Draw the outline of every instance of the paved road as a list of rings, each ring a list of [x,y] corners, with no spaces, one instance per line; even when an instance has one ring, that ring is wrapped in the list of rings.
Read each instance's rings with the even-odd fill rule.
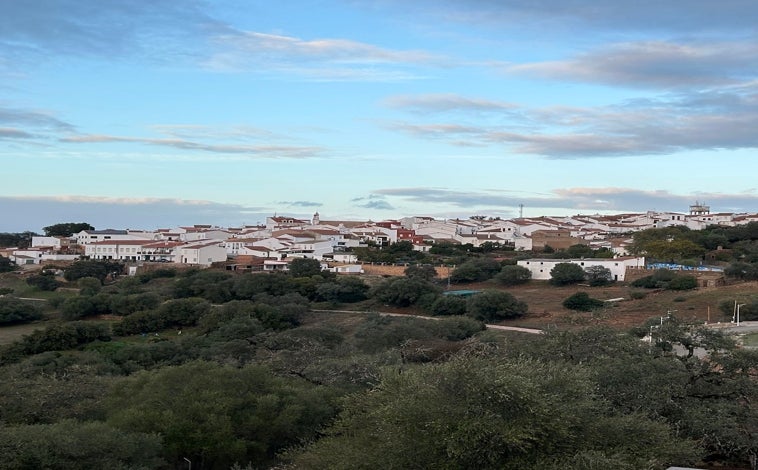
[[[721,323],[709,324],[708,326],[715,329],[719,329],[725,333],[730,334],[742,334],[749,333],[758,332],[758,321],[746,321],[740,322],[739,326],[733,323]]]
[[[412,317],[437,321],[445,317],[434,317],[418,315],[412,315],[389,312],[369,312],[363,311],[341,310],[313,310],[314,312],[337,313],[365,314],[368,313],[376,313],[383,316]],[[523,332],[533,334],[542,334],[543,330],[536,329],[517,327],[504,326],[500,325],[485,324],[486,328],[491,329],[513,331]]]

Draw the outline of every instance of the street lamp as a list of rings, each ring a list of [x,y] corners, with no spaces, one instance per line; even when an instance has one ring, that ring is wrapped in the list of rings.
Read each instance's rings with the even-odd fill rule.
[[[736,314],[736,326],[739,326],[740,322],[740,308],[747,304],[742,303],[744,304],[739,304],[737,305]]]

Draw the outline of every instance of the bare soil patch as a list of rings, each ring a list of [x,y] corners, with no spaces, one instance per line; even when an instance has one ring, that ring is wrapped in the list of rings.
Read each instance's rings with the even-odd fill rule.
[[[743,283],[719,287],[701,288],[689,291],[673,291],[640,289],[621,283],[605,287],[590,287],[586,285],[578,285],[555,287],[543,281],[532,281],[523,285],[512,287],[503,287],[491,282],[455,286],[454,289],[495,289],[509,292],[529,305],[529,313],[520,319],[502,322],[503,325],[535,328],[585,326],[589,324],[600,324],[622,329],[628,329],[639,325],[652,317],[664,316],[670,311],[679,318],[713,323],[731,321],[731,315],[724,315],[718,308],[719,302],[726,301],[743,300],[758,293],[758,282]],[[591,297],[603,300],[623,298],[623,300],[609,303],[604,309],[589,313],[571,311],[562,306],[562,302],[571,295],[580,291],[587,292]],[[642,292],[646,296],[641,299],[631,299],[631,292]]]

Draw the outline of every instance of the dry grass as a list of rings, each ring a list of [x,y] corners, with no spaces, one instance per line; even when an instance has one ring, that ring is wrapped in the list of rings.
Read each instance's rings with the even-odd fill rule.
[[[758,294],[758,282],[744,283],[713,288],[702,288],[690,291],[671,291],[638,289],[622,284],[605,287],[573,286],[554,287],[543,281],[533,281],[524,285],[513,287],[502,287],[490,282],[460,286],[455,288],[478,289],[497,289],[509,292],[529,305],[529,313],[520,319],[503,323],[512,326],[543,328],[553,325],[564,327],[575,325],[602,324],[622,329],[630,328],[641,324],[651,317],[664,316],[670,310],[681,319],[716,322],[729,322],[732,316],[726,316],[719,311],[718,306],[720,302],[746,298]],[[562,305],[563,300],[578,291],[585,291],[592,297],[604,300],[619,298],[625,299],[611,304],[603,310],[591,313],[579,313],[566,309]],[[641,299],[631,299],[630,293],[634,291],[645,292],[645,297]]]
[[[0,345],[9,344],[19,339],[23,336],[31,333],[37,329],[45,328],[45,323],[30,323],[32,324],[27,324],[8,326],[0,327]]]

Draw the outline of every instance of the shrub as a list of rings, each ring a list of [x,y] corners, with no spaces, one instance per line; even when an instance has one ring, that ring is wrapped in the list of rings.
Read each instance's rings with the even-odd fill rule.
[[[80,295],[85,296],[93,296],[101,291],[102,284],[98,278],[92,277],[83,277],[78,279],[77,284],[79,291]]]
[[[668,283],[676,277],[676,273],[670,270],[664,269],[656,270],[652,275],[643,277],[632,282],[631,285],[634,287],[639,287],[652,289],[653,288],[665,288]]]
[[[22,353],[27,355],[36,354],[47,351],[63,350],[75,348],[80,345],[92,342],[97,340],[102,341],[110,341],[110,334],[108,325],[91,323],[92,322],[71,322],[64,324],[51,326],[42,330],[37,330],[29,335],[23,337],[16,345]]]
[[[441,295],[432,304],[430,308],[430,313],[435,316],[464,315],[466,312],[466,305],[467,307],[466,299],[459,296],[447,295]]]
[[[589,285],[593,287],[604,286],[611,284],[612,280],[612,275],[611,270],[603,266],[592,266],[588,267],[585,271],[587,279]]]
[[[517,318],[526,314],[528,310],[528,305],[524,302],[517,299],[511,294],[506,292],[489,290],[475,295],[467,299],[467,315],[481,321],[489,322],[507,319]]]
[[[342,303],[352,303],[362,301],[366,299],[369,288],[361,279],[352,277],[339,277],[333,282],[327,282],[319,284],[316,288],[315,296],[317,300]]]
[[[53,274],[44,274],[34,275],[29,277],[26,281],[28,285],[32,286],[44,291],[55,291],[62,284],[56,280]]]
[[[42,314],[39,308],[34,305],[15,298],[0,298],[0,326],[17,324],[31,322],[42,318]]]
[[[437,277],[437,272],[434,266],[426,264],[419,265],[412,265],[407,267],[404,271],[405,277],[419,277],[425,280],[429,281]]]
[[[486,280],[491,278],[501,270],[501,264],[492,258],[475,258],[467,261],[460,265],[451,273],[450,278],[452,282],[458,283],[477,282]]]
[[[631,299],[633,299],[637,300],[645,298],[647,294],[643,291],[633,291],[629,294]]]
[[[438,287],[429,282],[419,278],[409,278],[401,277],[399,278],[392,278],[375,287],[373,291],[373,296],[387,304],[400,307],[408,307],[412,305],[420,303],[426,297],[435,296],[441,291]]]
[[[120,274],[123,270],[123,264],[117,262],[90,260],[80,260],[67,267],[64,273],[64,278],[70,282],[77,280],[84,277],[94,277],[103,282],[108,275],[112,273]]]
[[[591,311],[602,307],[606,304],[601,300],[592,298],[585,292],[577,292],[564,300],[562,304],[567,309],[583,311]]]
[[[665,289],[672,290],[688,290],[693,289],[697,287],[697,280],[694,276],[688,275],[680,275],[669,281]]]
[[[585,273],[581,266],[573,263],[559,263],[550,271],[551,277],[549,283],[556,286],[560,286],[572,284],[584,281],[585,277]]]
[[[495,277],[495,280],[504,285],[509,286],[522,284],[528,282],[531,278],[531,271],[523,266],[513,265],[505,265]]]

